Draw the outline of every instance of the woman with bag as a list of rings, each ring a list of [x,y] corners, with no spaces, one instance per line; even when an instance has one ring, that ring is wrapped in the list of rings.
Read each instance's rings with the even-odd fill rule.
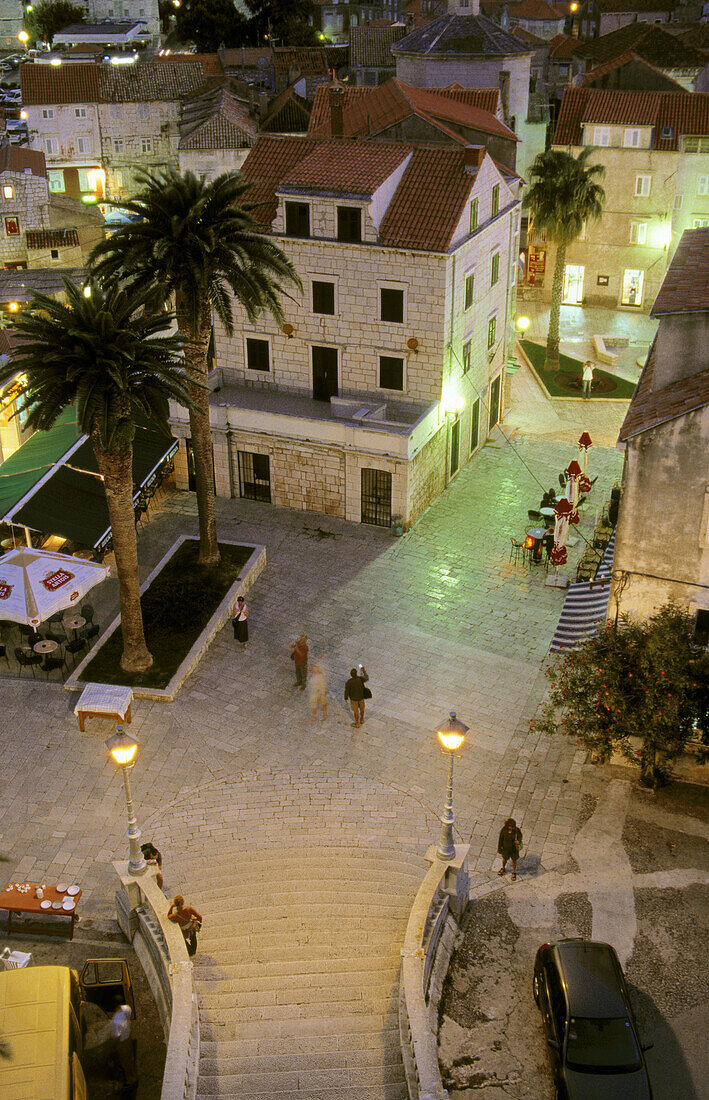
[[[248,609],[243,596],[238,596],[236,603],[232,611],[232,621],[234,634],[234,638],[246,649],[248,642]]]
[[[516,869],[523,841],[521,830],[517,827],[515,819],[509,818],[505,822],[499,834],[498,851],[502,858],[502,867],[498,872],[499,876],[504,876],[508,858],[512,863],[512,871],[511,880],[516,881]]]
[[[188,954],[191,957],[195,955],[197,947],[196,933],[201,929],[202,921],[201,915],[194,909],[185,905],[184,898],[178,894],[173,900],[168,911],[168,919],[179,925],[186,942]]]

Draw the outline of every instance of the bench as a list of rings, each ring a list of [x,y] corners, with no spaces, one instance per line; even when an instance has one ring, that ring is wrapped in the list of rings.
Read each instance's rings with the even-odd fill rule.
[[[608,350],[606,344],[605,338],[601,335],[593,335],[593,344],[596,357],[599,361],[611,366],[616,366],[618,362],[618,355]]]
[[[84,689],[74,709],[74,713],[78,716],[80,731],[84,732],[84,722],[86,717],[112,717],[117,721],[131,723],[132,689],[127,687],[89,683]]]

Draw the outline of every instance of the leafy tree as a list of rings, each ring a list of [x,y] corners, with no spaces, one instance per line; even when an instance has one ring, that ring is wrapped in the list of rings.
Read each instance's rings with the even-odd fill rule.
[[[227,172],[210,181],[172,169],[141,175],[142,191],[121,205],[141,220],[124,227],[96,246],[89,262],[101,280],[126,280],[152,306],[174,301],[178,326],[184,343],[190,398],[190,428],[193,447],[200,534],[200,564],[215,564],[219,559],[215,514],[213,460],[209,411],[208,348],[214,313],[231,337],[234,329],[233,298],[238,301],[251,321],[266,309],[281,323],[283,315],[279,297],[286,282],[301,288],[301,281],[287,256],[273,240],[259,230],[242,199],[250,184],[237,173]]]
[[[193,42],[200,52],[213,52],[222,47],[233,47],[250,44],[249,21],[235,6],[232,0],[182,0],[181,6],[176,12],[176,30],[180,39]]]
[[[271,39],[279,46],[292,45],[318,45],[317,35],[311,24],[315,6],[312,0],[246,0],[253,17],[249,21],[251,40],[255,46]]]
[[[85,6],[72,3],[68,0],[42,0],[26,15],[27,29],[34,39],[43,38],[45,42],[51,43],[55,34],[71,24],[84,23],[86,16]]]
[[[533,727],[547,733],[572,736],[590,750],[598,762],[606,763],[616,752],[640,767],[641,783],[657,787],[669,778],[672,763],[698,728],[703,731],[703,745],[709,744],[709,655],[693,642],[694,618],[672,604],[666,606],[644,623],[621,617],[619,625],[608,623],[582,646],[559,657],[545,671],[552,684],[548,699]],[[706,760],[709,750],[704,748],[699,759]]]
[[[145,643],[140,600],[136,535],[133,501],[133,441],[135,430],[132,408],[137,407],[169,434],[167,423],[167,396],[185,405],[188,401],[179,335],[164,335],[172,318],[164,313],[151,315],[142,314],[143,299],[136,293],[113,289],[106,294],[96,286],[89,297],[65,279],[66,304],[37,293],[13,326],[23,339],[19,351],[0,373],[0,380],[12,376],[20,365],[26,380],[24,396],[30,426],[39,430],[48,430],[67,406],[74,405],[80,429],[89,435],[104,484],[111,525],[119,587],[123,644],[122,667],[129,672],[144,672],[153,661]]]
[[[559,327],[567,247],[581,235],[585,222],[600,219],[605,199],[605,192],[596,179],[605,176],[605,167],[600,164],[588,165],[589,157],[596,151],[590,146],[584,148],[577,158],[567,153],[550,149],[537,155],[531,169],[531,184],[523,200],[530,213],[535,229],[546,231],[547,238],[555,244],[557,249],[553,280],[545,365],[548,370],[559,371]]]

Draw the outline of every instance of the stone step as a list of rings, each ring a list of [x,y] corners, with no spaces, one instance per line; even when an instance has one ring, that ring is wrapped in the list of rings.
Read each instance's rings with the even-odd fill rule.
[[[230,978],[220,976],[212,980],[197,975],[201,1002],[208,1006],[215,997],[232,1000],[234,1004],[247,1003],[238,1001],[241,994],[264,994],[264,1003],[268,1002],[268,994],[274,992],[291,1001],[295,992],[301,993],[305,999],[308,992],[316,1001],[324,992],[331,989],[348,991],[357,988],[370,992],[375,987],[390,988],[399,979],[399,959],[386,958],[382,960],[379,966],[369,971],[363,971],[354,961],[347,971],[326,972],[324,967],[320,973],[306,970],[297,975],[266,975],[245,977],[239,972]],[[348,979],[344,984],[345,973]]]
[[[353,1053],[342,1050],[328,1052],[300,1054],[292,1053],[263,1054],[259,1057],[247,1056],[242,1057],[236,1056],[202,1057],[200,1064],[200,1073],[206,1076],[251,1074],[290,1071],[320,1070],[367,1067],[391,1070],[392,1079],[396,1080],[404,1073],[399,1048],[389,1054],[375,1050],[363,1050]]]
[[[199,1078],[197,1097],[225,1097],[231,1100],[296,1100],[375,1100],[407,1100],[408,1092],[405,1082],[382,1083],[371,1086],[360,1084],[356,1081],[343,1087],[313,1087],[297,1085],[284,1090],[253,1091],[254,1085],[242,1086],[238,1078],[227,1076],[217,1077]]]
[[[411,899],[402,899],[398,902],[375,895],[365,896],[360,899],[339,900],[335,898],[328,902],[314,901],[313,895],[305,891],[300,904],[279,904],[274,900],[274,904],[264,905],[255,902],[250,906],[245,899],[241,899],[237,910],[233,903],[225,900],[222,904],[208,910],[202,905],[200,911],[205,919],[208,915],[214,918],[223,915],[227,918],[252,911],[266,910],[270,920],[278,918],[292,920],[295,912],[302,913],[304,919],[315,924],[314,918],[326,917],[337,914],[344,921],[349,917],[356,917],[370,914],[376,917],[407,918],[411,907]],[[198,898],[190,897],[189,902],[198,902]]]
[[[347,1057],[357,1058],[361,1052],[375,1052],[388,1060],[400,1051],[400,1037],[397,1019],[392,1014],[391,1023],[353,1032],[330,1030],[317,1032],[306,1026],[304,1021],[289,1022],[290,1032],[285,1024],[281,1025],[277,1048],[279,1055],[317,1055],[323,1053],[341,1052]],[[201,1058],[236,1057],[254,1057],[273,1053],[274,1045],[271,1036],[247,1035],[240,1033],[237,1038],[232,1027],[232,1034],[217,1041],[204,1036],[201,1040]]]

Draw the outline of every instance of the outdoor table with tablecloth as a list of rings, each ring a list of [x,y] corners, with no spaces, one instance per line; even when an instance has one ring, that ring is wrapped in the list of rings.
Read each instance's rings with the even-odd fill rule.
[[[76,891],[73,895],[69,895],[66,888],[58,890],[56,885],[15,882],[7,885],[0,894],[0,910],[7,910],[7,935],[11,935],[13,914],[47,917],[61,917],[69,919],[68,939],[73,939],[74,924],[78,921],[77,908],[82,892],[80,888],[71,886],[71,890]],[[65,929],[50,923],[42,923],[32,927],[32,931],[41,931],[51,934],[57,934]],[[39,886],[44,896],[40,899],[36,895]],[[64,907],[73,902],[71,910]],[[59,907],[56,903],[63,903]]]
[[[131,688],[119,686],[88,683],[85,687],[74,709],[74,713],[79,717],[79,730],[84,731],[84,721],[86,716],[106,716],[113,717],[119,721],[131,722],[131,706],[133,694]]]

